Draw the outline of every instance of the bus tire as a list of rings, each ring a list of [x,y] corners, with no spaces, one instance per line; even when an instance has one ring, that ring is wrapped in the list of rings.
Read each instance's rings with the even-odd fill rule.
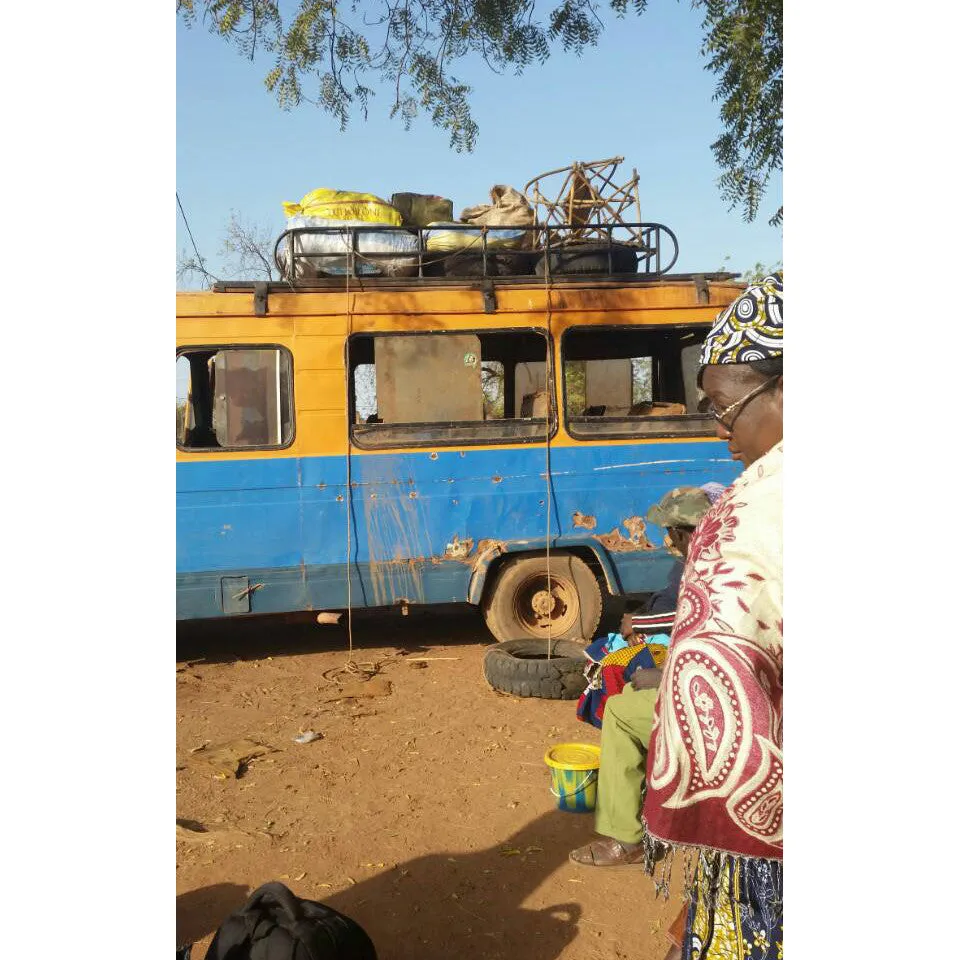
[[[583,244],[557,248],[550,253],[550,273],[554,275],[613,274],[633,274],[637,272],[638,254],[636,247],[614,242],[610,247],[603,243]],[[535,266],[536,274],[542,276],[547,270],[547,255],[543,254]]]
[[[581,645],[571,641],[559,640],[552,643],[549,659],[547,640],[525,639],[498,643],[486,651],[483,664],[484,677],[493,689],[519,697],[567,700],[578,699],[588,684],[583,672],[587,662]]]
[[[486,276],[508,276],[531,275],[533,271],[535,254],[523,251],[502,252],[488,253]],[[474,251],[450,255],[444,262],[445,275],[451,277],[479,278],[484,276],[483,255]]]
[[[545,551],[508,559],[502,566],[484,601],[483,610],[487,627],[496,639],[501,642],[521,639],[590,641],[594,636],[602,614],[603,600],[600,585],[590,567],[580,557],[564,553],[552,553],[550,559],[550,592],[547,591],[547,557]]]

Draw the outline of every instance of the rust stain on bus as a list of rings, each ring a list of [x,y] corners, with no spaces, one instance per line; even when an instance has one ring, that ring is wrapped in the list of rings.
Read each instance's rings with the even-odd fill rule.
[[[411,497],[377,497],[362,500],[368,540],[370,576],[374,602],[378,605],[386,605],[404,599],[410,602],[425,603],[425,596],[422,572],[427,552],[421,541],[421,535],[426,527],[419,498]],[[398,483],[398,479],[384,476],[371,481],[380,484]]]
[[[611,552],[620,552],[651,551],[657,548],[648,539],[645,534],[645,521],[638,516],[629,516],[622,521],[622,526],[629,532],[629,537],[624,537],[619,527],[613,529],[610,533],[596,536],[597,541]]]
[[[447,545],[444,555],[444,559],[450,559],[462,561],[468,560],[470,554],[473,549],[474,541],[472,538],[464,538],[462,541],[457,534],[454,534],[451,540]]]

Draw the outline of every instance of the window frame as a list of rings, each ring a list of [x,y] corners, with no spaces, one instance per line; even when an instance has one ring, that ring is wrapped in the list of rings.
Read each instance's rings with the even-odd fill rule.
[[[432,449],[436,447],[504,446],[508,445],[546,443],[548,439],[552,440],[558,432],[560,419],[558,405],[555,401],[554,338],[545,327],[526,326],[522,327],[473,327],[466,329],[365,331],[352,333],[344,339],[344,362],[347,373],[347,417],[349,425],[348,443],[364,450],[407,449]],[[420,438],[413,440],[393,439],[388,442],[372,444],[356,433],[357,426],[407,427],[411,429],[433,430],[451,426],[449,421],[412,424],[386,424],[368,425],[355,423],[356,416],[354,370],[350,361],[350,343],[360,338],[444,336],[449,335],[476,335],[480,337],[490,334],[510,335],[516,333],[537,334],[544,340],[549,414],[543,425],[549,427],[549,433],[545,430],[536,436],[485,438]],[[499,420],[463,421],[464,425],[506,422],[517,422],[518,418],[503,418]],[[480,363],[482,367],[483,359],[481,351]]]
[[[592,333],[621,333],[626,329],[633,331],[702,331],[706,336],[712,325],[708,323],[694,324],[626,324],[610,325],[579,324],[565,328],[560,337],[560,377],[564,427],[570,437],[578,441],[604,442],[608,440],[689,439],[716,438],[715,422],[712,416],[704,414],[694,414],[623,418],[596,418],[597,422],[604,420],[612,426],[622,424],[625,429],[587,433],[576,428],[587,418],[572,418],[568,411],[568,401],[566,385],[566,356],[565,347],[568,334],[588,331]],[[703,420],[703,432],[697,432],[670,430],[670,424],[681,422],[686,423],[694,420]],[[663,429],[641,431],[627,429],[629,425],[638,422],[664,424]]]
[[[186,453],[250,452],[257,451],[273,451],[289,449],[297,438],[297,422],[295,396],[295,373],[294,356],[292,350],[283,344],[271,343],[231,343],[184,345],[176,347],[176,360],[191,352],[197,352],[233,350],[275,350],[286,356],[289,366],[289,400],[292,431],[288,441],[281,444],[203,447],[185,446],[177,439],[176,450]]]

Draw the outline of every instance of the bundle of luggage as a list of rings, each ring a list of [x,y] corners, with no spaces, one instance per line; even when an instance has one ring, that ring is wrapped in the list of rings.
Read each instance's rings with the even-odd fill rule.
[[[282,883],[275,881],[263,885],[251,895],[245,905],[226,918],[219,926],[203,960],[377,960],[376,950],[368,935],[356,921],[322,903],[297,897]],[[177,948],[176,960],[200,960],[189,943]]]
[[[457,277],[541,275],[546,271],[546,255],[536,248],[535,213],[524,195],[508,185],[495,185],[491,190],[491,202],[466,208],[455,222],[452,201],[443,197],[413,193],[394,193],[389,202],[371,194],[320,188],[309,193],[298,203],[283,203],[288,225],[277,244],[277,264],[286,280],[301,280],[334,275],[408,277],[420,275]],[[550,273],[635,272],[637,262],[636,251],[615,250],[615,262],[605,253],[584,258],[584,250],[573,248],[550,253]]]
[[[342,276],[350,271],[352,254],[354,275],[416,276],[418,265],[419,243],[416,235],[405,231],[375,229],[379,226],[398,227],[403,226],[403,216],[395,206],[373,195],[320,188],[309,193],[298,203],[283,203],[288,228],[277,245],[278,266],[287,279],[303,279],[321,276]],[[311,228],[330,228],[317,232],[306,232]],[[349,227],[364,228],[352,232]]]

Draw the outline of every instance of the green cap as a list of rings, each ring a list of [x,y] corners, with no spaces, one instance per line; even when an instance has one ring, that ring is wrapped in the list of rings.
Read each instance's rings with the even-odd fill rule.
[[[665,494],[658,503],[650,507],[646,516],[646,520],[661,527],[695,527],[711,507],[711,501],[707,493],[701,487],[679,487]]]

